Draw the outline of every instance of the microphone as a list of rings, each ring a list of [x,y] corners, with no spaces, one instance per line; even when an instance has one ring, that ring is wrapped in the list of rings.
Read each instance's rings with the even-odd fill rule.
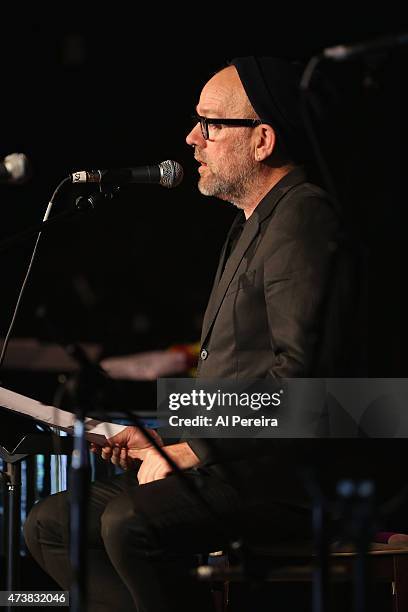
[[[137,183],[158,184],[167,188],[172,188],[178,186],[181,182],[183,178],[183,168],[179,163],[171,160],[166,160],[157,165],[113,169],[82,171],[73,172],[70,177],[73,184],[92,183],[106,183],[118,185]]]
[[[324,58],[336,61],[344,61],[354,57],[388,49],[408,44],[408,33],[402,33],[404,34],[383,37],[372,40],[353,44],[341,45],[325,48],[322,54]]]
[[[28,159],[24,153],[13,153],[6,156],[0,163],[0,182],[3,182],[13,184],[17,184],[22,183],[30,177],[30,165]]]

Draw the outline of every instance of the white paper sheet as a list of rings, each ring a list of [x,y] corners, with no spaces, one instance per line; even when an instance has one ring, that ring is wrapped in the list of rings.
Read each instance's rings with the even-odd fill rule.
[[[0,387],[0,406],[6,409],[32,418],[59,430],[64,431],[73,436],[74,431],[75,415],[67,411],[62,410],[54,406],[47,405],[28,397],[2,387]],[[116,434],[125,429],[126,425],[121,425],[92,419],[87,417],[85,421],[86,437],[88,441],[101,445],[105,444],[106,440]]]

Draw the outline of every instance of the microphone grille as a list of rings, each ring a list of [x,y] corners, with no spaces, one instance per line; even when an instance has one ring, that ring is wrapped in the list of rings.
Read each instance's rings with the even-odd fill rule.
[[[167,188],[172,188],[178,186],[182,182],[184,173],[182,166],[178,162],[171,160],[167,160],[160,163],[159,165],[161,176],[159,184]]]
[[[3,162],[5,166],[11,177],[11,183],[19,183],[23,182],[29,178],[30,174],[30,165],[28,159],[26,155],[22,153],[12,153],[5,157]]]

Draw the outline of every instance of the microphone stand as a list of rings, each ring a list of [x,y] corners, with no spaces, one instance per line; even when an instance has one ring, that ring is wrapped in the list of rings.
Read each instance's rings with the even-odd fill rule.
[[[86,542],[86,504],[90,471],[87,451],[85,421],[86,411],[85,404],[88,404],[88,391],[90,381],[95,378],[96,372],[105,379],[115,383],[101,367],[91,361],[80,346],[71,342],[60,341],[60,343],[75,360],[79,363],[81,375],[75,393],[77,402],[76,419],[74,427],[74,449],[72,459],[71,477],[72,481],[71,492],[71,535],[75,534],[70,545],[70,556],[73,573],[73,580],[71,606],[72,612],[83,612],[86,608],[86,559],[82,543]],[[6,251],[23,242],[32,235],[42,231],[50,226],[84,211],[93,210],[103,201],[112,200],[120,188],[114,185],[108,187],[100,185],[100,192],[87,196],[81,196],[76,199],[74,209],[54,216],[49,220],[47,215],[42,223],[33,226],[7,239],[0,242],[0,253]],[[129,412],[132,422],[140,429],[147,440],[167,462],[188,492],[194,496],[209,512],[222,531],[229,531],[228,526],[213,507],[201,494],[199,490],[200,483],[192,483],[173,460],[162,448],[137,416]],[[119,385],[115,385],[116,389],[120,391]],[[234,541],[231,546],[237,545]],[[70,179],[65,179],[61,184]]]
[[[372,575],[368,553],[374,530],[374,503],[375,489],[374,482],[370,480],[357,481],[351,480],[343,480],[338,483],[337,490],[340,511],[343,522],[343,536],[355,546],[356,556],[354,567],[354,591],[353,596],[354,602],[354,612],[367,612],[372,609],[372,598],[371,594],[372,580]]]
[[[5,239],[0,242],[0,253],[5,252],[25,241],[29,237],[42,231],[52,225],[60,223],[60,222],[73,217],[80,213],[93,210],[103,201],[112,200],[119,190],[119,187],[112,187],[111,190],[98,192],[88,196],[81,196],[76,199],[74,209],[65,211],[32,226],[10,237]]]
[[[86,599],[85,594],[84,554],[81,545],[85,538],[86,532],[86,515],[82,516],[81,511],[85,503],[89,478],[89,468],[84,424],[85,414],[85,406],[89,374],[91,370],[85,354],[79,346],[69,353],[82,365],[83,378],[79,380],[76,392],[77,402],[77,416],[74,429],[74,449],[72,457],[72,488],[73,506],[71,520],[76,529],[74,533],[78,533],[78,538],[73,538],[72,545],[72,564],[74,576],[74,587],[73,594],[74,610],[85,610]],[[101,201],[113,199],[114,195],[119,191],[119,187],[112,186],[108,189],[102,189],[97,193],[87,196],[81,196],[76,199],[74,210],[70,210],[49,218],[54,199],[61,188],[70,178],[65,178],[57,187],[48,205],[43,221],[5,240],[0,243],[0,252],[6,251],[23,242],[32,235],[37,234],[37,238],[26,275],[21,289],[12,320],[1,351],[0,360],[0,367],[4,360],[8,344],[8,341],[29,274],[35,257],[39,240],[44,229],[78,213],[94,209]]]
[[[90,476],[90,468],[88,450],[85,435],[85,424],[86,410],[85,405],[87,398],[91,372],[86,364],[78,357],[82,353],[75,351],[76,360],[82,365],[76,384],[76,388],[71,390],[75,398],[75,408],[74,441],[71,464],[69,489],[70,493],[70,561],[72,574],[71,593],[71,610],[79,612],[86,610],[87,594],[86,553],[87,525],[87,504]]]

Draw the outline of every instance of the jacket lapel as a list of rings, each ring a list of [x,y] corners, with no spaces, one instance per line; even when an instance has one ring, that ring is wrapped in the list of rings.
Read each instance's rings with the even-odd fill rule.
[[[230,284],[248,248],[258,233],[259,225],[257,217],[253,214],[245,224],[239,240],[233,252],[227,262],[218,283],[214,284],[214,288],[210,297],[203,324],[202,343],[203,344],[221,305]],[[217,276],[222,268],[222,264],[218,270]],[[225,258],[225,247],[223,253]]]
[[[211,296],[212,296],[220,281],[221,276],[224,269],[225,264],[225,260],[227,256],[227,251],[230,240],[238,225],[242,223],[244,219],[244,216],[242,212],[239,212],[235,218],[229,231],[221,253],[219,262],[215,278],[212,292]]]
[[[289,190],[298,184],[305,181],[305,174],[302,168],[296,168],[282,179],[264,198],[257,207],[249,219],[245,222],[243,230],[236,246],[224,267],[225,258],[229,239],[236,226],[242,218],[239,214],[234,221],[223,249],[220,260],[213,288],[206,311],[203,323],[201,342],[202,347],[205,343],[229,286],[246,252],[251,244],[258,234],[261,222],[272,213],[278,203]]]

